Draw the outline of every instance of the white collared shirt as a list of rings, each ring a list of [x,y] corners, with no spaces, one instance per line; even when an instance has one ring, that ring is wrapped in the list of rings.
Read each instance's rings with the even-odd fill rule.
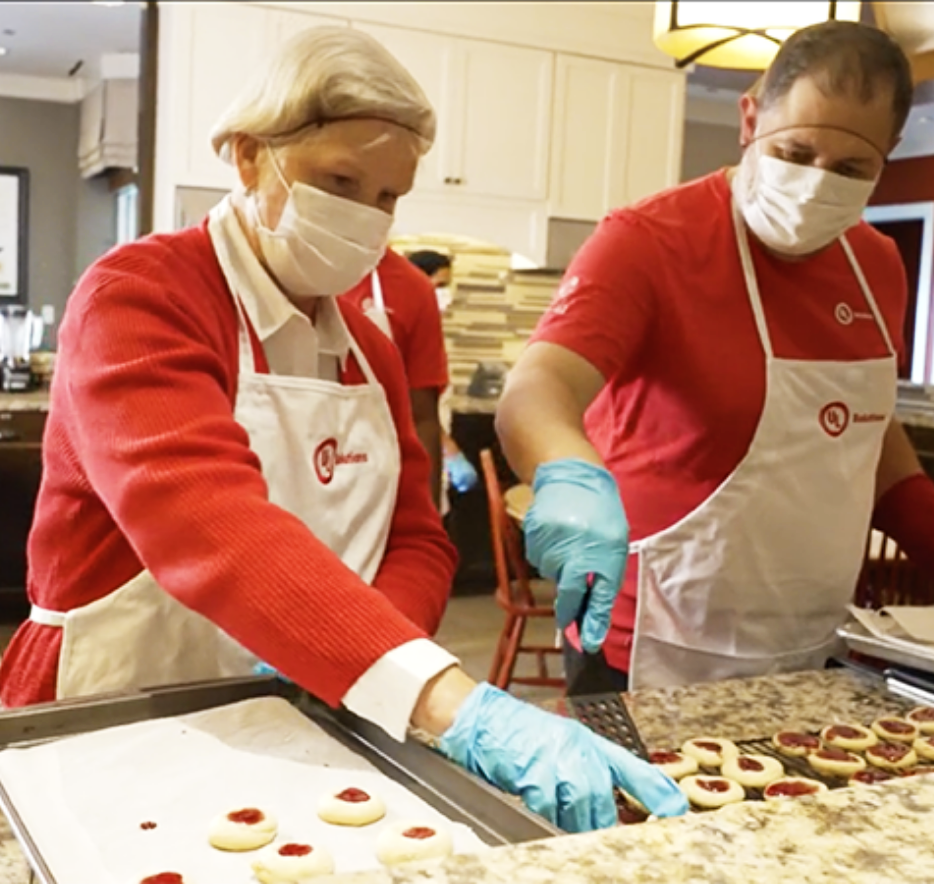
[[[335,297],[319,298],[314,325],[280,290],[253,252],[227,197],[213,212],[220,218],[222,234],[229,239],[229,250],[238,276],[247,281],[256,297],[241,299],[248,318],[263,347],[271,373],[337,382],[350,352],[350,339]],[[374,663],[354,684],[343,698],[343,704],[354,713],[376,724],[397,740],[404,740],[416,704],[427,682],[459,661],[448,652],[428,639],[418,639],[396,647]]]

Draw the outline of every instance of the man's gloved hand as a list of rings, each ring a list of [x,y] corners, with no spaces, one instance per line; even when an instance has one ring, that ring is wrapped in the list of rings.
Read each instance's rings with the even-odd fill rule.
[[[570,833],[615,826],[618,820],[613,788],[620,787],[643,804],[653,814],[660,817],[683,815],[689,808],[680,787],[652,765],[599,736],[581,724],[537,709],[484,682],[474,689],[458,711],[454,723],[441,737],[440,750],[448,758],[509,793],[519,794],[529,808]]]
[[[457,454],[444,457],[444,464],[451,486],[460,493],[464,493],[475,487],[478,481],[478,474],[474,467],[462,452],[457,452]]]
[[[581,643],[585,651],[593,653],[601,647],[608,632],[613,604],[621,587],[628,553],[629,528],[615,479],[607,470],[578,459],[564,459],[542,464],[537,468],[533,483],[534,500],[523,522],[527,556],[540,573],[557,584],[556,619],[562,631],[575,621],[588,591],[588,577],[592,574],[592,584],[581,631]]]

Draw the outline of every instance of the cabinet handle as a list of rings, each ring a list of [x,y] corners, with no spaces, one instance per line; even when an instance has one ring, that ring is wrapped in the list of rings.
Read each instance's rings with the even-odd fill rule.
[[[20,434],[14,430],[0,429],[0,443],[5,442],[15,442],[20,440]]]
[[[444,183],[447,184],[456,184],[458,180],[452,177],[445,177],[444,179]]]

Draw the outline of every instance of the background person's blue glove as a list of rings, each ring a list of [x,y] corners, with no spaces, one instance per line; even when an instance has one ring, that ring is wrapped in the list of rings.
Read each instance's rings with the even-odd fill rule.
[[[287,684],[293,684],[293,682],[271,666],[261,661],[254,665],[253,671],[253,675],[260,676],[274,676],[281,680]]]
[[[444,464],[451,486],[460,493],[464,493],[475,487],[478,481],[478,474],[474,467],[461,451],[454,455],[444,457]]]
[[[471,692],[457,714],[454,724],[442,735],[440,749],[448,758],[506,791],[520,795],[529,808],[570,833],[614,826],[618,821],[613,786],[622,788],[658,817],[679,816],[688,810],[687,800],[678,786],[655,767],[592,732],[580,723],[535,708],[484,682]]]
[[[556,618],[561,631],[575,621],[588,590],[588,575],[594,575],[580,638],[584,650],[593,654],[602,646],[609,628],[612,609],[623,580],[628,552],[629,528],[615,479],[607,470],[578,459],[563,459],[541,464],[536,470],[533,483],[534,500],[523,522],[527,557],[543,576],[557,583]]]

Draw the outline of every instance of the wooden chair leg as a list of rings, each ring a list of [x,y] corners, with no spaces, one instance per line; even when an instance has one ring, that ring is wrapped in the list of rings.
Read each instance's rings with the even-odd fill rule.
[[[502,678],[504,685],[502,690],[508,690],[512,681],[522,640],[525,630],[526,618],[521,616],[516,616],[515,623],[507,648],[505,658],[503,662]]]
[[[508,639],[513,627],[514,615],[507,613],[505,619],[504,624],[500,632],[488,674],[488,682],[494,686],[499,687],[499,676],[502,665]]]

